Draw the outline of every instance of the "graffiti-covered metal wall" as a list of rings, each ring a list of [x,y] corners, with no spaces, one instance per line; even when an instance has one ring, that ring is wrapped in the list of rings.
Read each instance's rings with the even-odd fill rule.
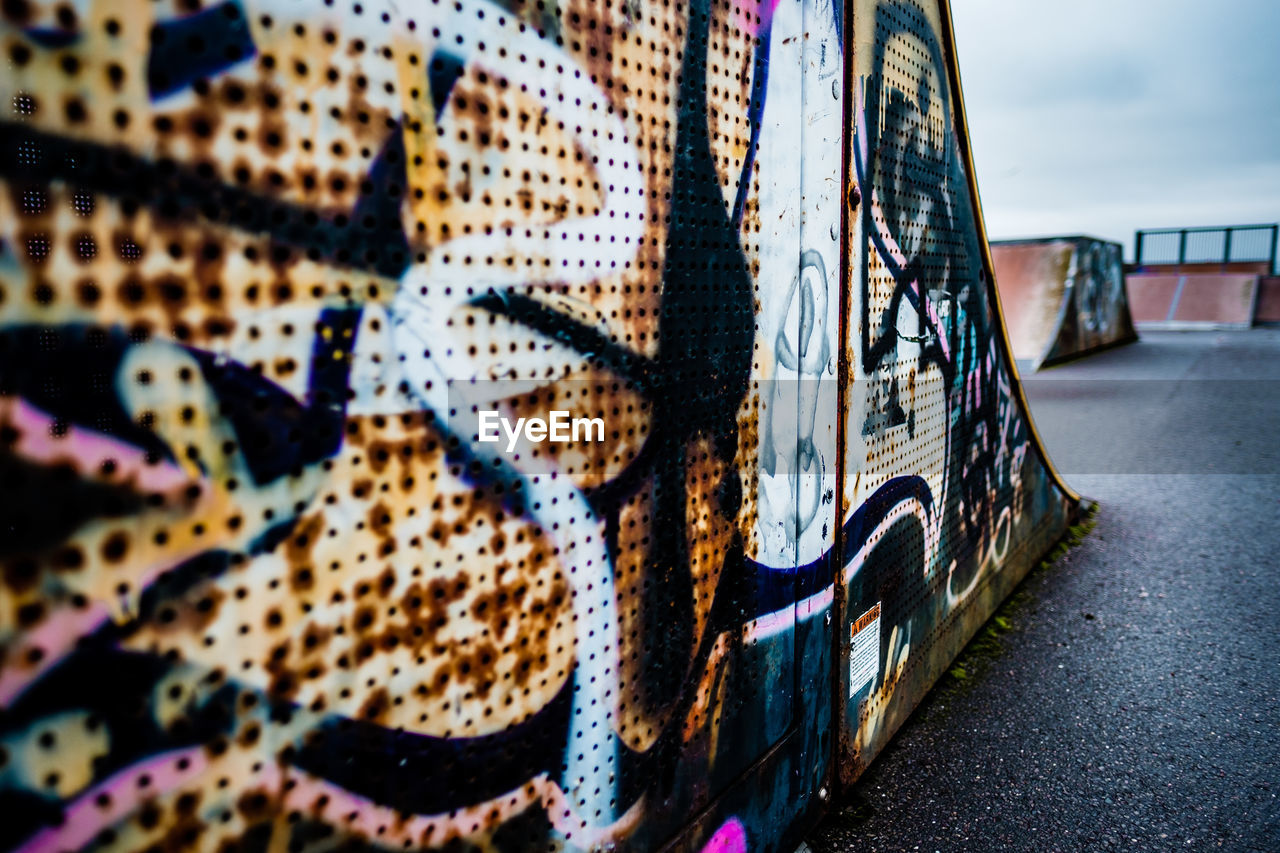
[[[1064,528],[1074,500],[1043,458],[1012,370],[990,277],[945,9],[932,2],[802,0],[651,2],[188,0],[52,3],[4,3],[0,201],[0,846],[7,850],[282,849],[773,849],[786,844],[873,755],[996,601]]]
[[[991,247],[997,283],[1015,358],[1032,361],[1032,370],[1138,340],[1129,304],[1120,244],[1083,236],[994,242]]]
[[[844,605],[840,626],[839,700],[843,703],[838,775],[852,782],[1043,549],[1060,534],[1069,509],[1026,413],[999,311],[980,211],[946,6],[904,0],[854,4],[848,182],[858,202],[850,220],[851,256],[845,292],[848,333],[844,344],[852,382],[847,392],[842,490],[842,586]]]

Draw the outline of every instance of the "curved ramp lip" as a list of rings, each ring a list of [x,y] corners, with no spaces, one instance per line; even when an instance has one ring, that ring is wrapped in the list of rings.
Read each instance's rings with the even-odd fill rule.
[[[958,63],[951,0],[939,0],[945,43],[951,45],[951,50],[943,52],[950,84],[955,92],[955,136],[962,157],[982,254],[983,269],[985,273],[988,302],[1000,328],[999,345],[1011,376],[1011,385],[1043,465],[1058,488],[1073,502],[1080,503],[1084,498],[1068,485],[1048,454],[1026,398],[1019,370],[1013,355],[1006,323],[995,282],[994,269],[970,143],[965,102]]]
[[[1079,233],[1064,236],[1026,237],[1004,240],[988,241],[988,246],[1032,246],[1053,243],[1074,244],[1067,276],[1067,285],[1063,293],[1054,322],[1055,332],[1046,340],[1040,353],[1032,363],[1031,372],[1035,372],[1085,358],[1103,351],[1137,342],[1139,338],[1136,325],[1132,317],[1127,292],[1127,284],[1122,289],[1124,299],[1120,309],[1124,315],[1123,326],[1128,328],[1129,334],[1116,339],[1062,354],[1054,355],[1058,334],[1065,324],[1079,271],[1078,266],[1083,242],[1114,246],[1123,253],[1121,243],[1092,235]],[[1124,274],[1122,262],[1121,276],[1123,285]],[[1000,311],[1003,318],[1003,303]]]

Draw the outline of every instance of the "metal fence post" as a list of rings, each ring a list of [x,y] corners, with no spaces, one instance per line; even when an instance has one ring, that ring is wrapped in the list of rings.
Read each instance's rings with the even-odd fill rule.
[[[1179,249],[1178,264],[1181,265],[1185,263],[1185,258],[1187,235],[1187,230],[1185,228],[1179,232]]]
[[[1232,238],[1233,228],[1229,227],[1225,229],[1224,248],[1223,262],[1224,266],[1230,263],[1230,255]]]
[[[1140,267],[1142,264],[1142,257],[1143,241],[1145,232],[1139,229],[1136,233],[1135,244],[1135,265]]]

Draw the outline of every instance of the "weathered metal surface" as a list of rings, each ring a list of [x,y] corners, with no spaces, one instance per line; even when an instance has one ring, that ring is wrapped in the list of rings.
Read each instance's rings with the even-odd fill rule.
[[[1003,241],[990,244],[997,286],[1015,358],[1031,361],[1036,369],[1137,340],[1129,308],[1120,245],[1087,237],[1069,237],[1040,240]]]
[[[1071,511],[1043,458],[1021,398],[1001,322],[974,184],[947,8],[938,4],[887,0],[855,4],[853,23],[853,122],[848,135],[850,182],[856,182],[862,202],[850,230],[856,258],[848,270],[846,361],[866,392],[854,392],[847,407],[843,501],[841,646],[851,664],[868,644],[875,652],[872,669],[838,665],[839,700],[843,706],[838,767],[841,779],[851,783],[904,720],[946,665],[1064,524]],[[862,628],[869,613],[877,613],[873,628]]]
[[[6,849],[656,848],[769,849],[785,842],[831,791],[834,758],[853,768],[874,754],[972,624],[1065,523],[1070,503],[1041,456],[1005,351],[969,175],[944,13],[932,4],[855,2],[851,16],[826,0],[668,4],[177,1],[3,5],[0,158],[0,469],[5,487],[0,555],[0,845]],[[601,419],[601,437],[554,444],[487,442],[471,416],[490,408],[509,417]],[[845,631],[873,596],[885,611],[870,697],[844,701]]]

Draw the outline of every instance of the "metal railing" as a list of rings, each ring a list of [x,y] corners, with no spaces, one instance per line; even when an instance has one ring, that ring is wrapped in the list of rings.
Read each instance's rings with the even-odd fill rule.
[[[1165,264],[1233,263],[1268,262],[1268,272],[1275,273],[1280,224],[1137,230],[1135,242],[1135,258],[1138,266]]]

